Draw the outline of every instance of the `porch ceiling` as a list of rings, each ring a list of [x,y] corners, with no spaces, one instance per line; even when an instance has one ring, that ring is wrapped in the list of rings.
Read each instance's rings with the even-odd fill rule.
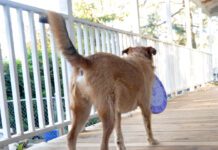
[[[205,12],[211,16],[218,16],[218,0],[192,0],[195,2],[200,6],[203,8],[204,12]]]

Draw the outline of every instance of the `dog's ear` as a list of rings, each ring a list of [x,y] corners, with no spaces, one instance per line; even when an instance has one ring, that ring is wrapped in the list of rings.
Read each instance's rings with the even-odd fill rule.
[[[130,48],[124,49],[122,52],[122,56],[124,54],[128,54],[132,49],[132,47],[128,47]]]
[[[147,47],[148,51],[150,55],[156,55],[157,51],[155,48],[151,47]]]

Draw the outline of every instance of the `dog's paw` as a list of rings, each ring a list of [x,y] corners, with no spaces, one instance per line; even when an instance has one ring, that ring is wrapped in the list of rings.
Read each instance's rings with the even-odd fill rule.
[[[120,146],[115,149],[119,150],[126,150],[126,147],[124,146]]]
[[[158,140],[154,139],[148,139],[149,144],[152,145],[158,145],[159,144]]]
[[[123,142],[122,144],[118,142],[117,143],[116,149],[119,150],[126,150],[126,148]]]

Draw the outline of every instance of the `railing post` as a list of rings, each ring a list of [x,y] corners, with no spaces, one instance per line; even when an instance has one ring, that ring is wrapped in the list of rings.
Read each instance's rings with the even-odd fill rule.
[[[171,11],[170,0],[165,0],[166,2],[166,13],[167,27],[167,32],[168,30],[167,35],[167,40],[168,42],[172,42],[173,38],[172,29],[171,14]]]
[[[136,4],[137,16],[137,26],[136,33],[140,34],[141,33],[140,26],[140,12],[139,8],[140,4],[139,6],[139,0],[136,0]]]
[[[200,33],[199,31],[200,35],[200,41],[199,46],[202,51],[204,43],[203,34],[203,19],[202,12],[202,8],[199,8],[198,11],[199,23],[199,27]]]
[[[192,36],[191,23],[190,8],[190,0],[184,0],[185,2],[185,8],[186,22],[186,30],[187,44],[186,42],[187,47],[192,48]]]

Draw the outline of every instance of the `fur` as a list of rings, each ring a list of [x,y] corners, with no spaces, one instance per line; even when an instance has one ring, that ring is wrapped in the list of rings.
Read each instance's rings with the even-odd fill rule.
[[[117,149],[122,150],[126,150],[121,129],[121,113],[125,113],[134,110],[139,106],[142,113],[148,137],[148,142],[151,144],[156,144],[158,143],[153,137],[151,126],[151,121],[150,100],[152,87],[154,76],[153,58],[152,56],[156,54],[156,50],[151,47],[130,47],[122,51],[128,55],[122,58],[111,54],[103,53],[98,53],[85,57],[79,54],[69,38],[64,19],[61,15],[53,12],[48,12],[48,22],[54,35],[57,45],[63,54],[73,67],[74,71],[72,76],[71,91],[72,102],[71,107],[73,115],[72,129],[70,131],[68,135],[68,146],[69,150],[75,150],[77,137],[87,120],[89,116],[92,104],[96,107],[97,111],[102,122],[103,129],[103,133],[101,145],[101,150],[108,150],[108,146],[109,138],[113,129],[115,128],[116,132]]]

